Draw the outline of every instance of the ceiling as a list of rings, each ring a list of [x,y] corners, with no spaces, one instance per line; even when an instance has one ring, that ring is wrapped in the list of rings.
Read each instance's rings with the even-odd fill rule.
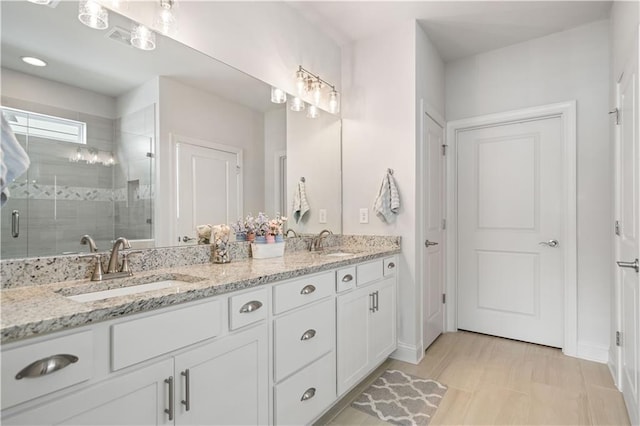
[[[333,38],[338,44],[342,45],[375,35],[404,21],[416,19],[425,31],[445,62],[496,49],[572,28],[591,22],[608,18],[611,5],[611,1],[450,1],[294,1],[288,3]]]
[[[157,76],[168,76],[188,85],[214,94],[260,111],[266,111],[279,106],[270,102],[270,87],[265,83],[167,37],[158,36],[156,49],[152,51],[142,51],[131,46],[126,38],[123,42],[107,37],[117,26],[127,38],[133,23],[127,19],[111,11],[108,30],[94,30],[83,25],[77,18],[78,3],[74,1],[61,1],[54,7],[43,6],[24,1],[1,1],[1,63],[3,67],[110,96],[117,97],[139,86]],[[43,68],[29,66],[19,59],[23,56],[36,56],[48,62],[48,66]]]

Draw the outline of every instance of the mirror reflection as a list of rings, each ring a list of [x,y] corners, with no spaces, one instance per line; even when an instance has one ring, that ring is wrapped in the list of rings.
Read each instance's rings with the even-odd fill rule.
[[[26,2],[2,2],[2,108],[32,162],[28,172],[10,185],[10,197],[1,210],[2,259],[49,255],[87,251],[80,244],[80,236],[90,234],[104,251],[117,236],[126,236],[137,248],[195,243],[195,226],[202,223],[230,223],[250,212],[291,216],[295,182],[286,168],[293,168],[296,177],[303,168],[308,176],[309,213],[301,222],[289,221],[290,228],[309,233],[325,228],[340,233],[340,199],[340,131],[324,132],[322,119],[315,121],[270,101],[270,86],[166,37],[157,36],[155,51],[141,51],[130,46],[131,21],[112,12],[107,30],[93,30],[79,23],[76,2],[54,2],[54,8]],[[84,139],[69,140],[70,136],[58,137],[43,127],[43,118],[85,127]],[[21,61],[22,56],[38,56],[48,64],[37,68]],[[339,119],[321,111],[320,117],[330,118],[339,130]],[[19,233],[14,236],[15,212],[19,212]],[[332,141],[319,139],[321,133],[333,134]],[[317,216],[326,204],[326,222]],[[319,151],[306,149],[313,139]],[[318,196],[319,188],[333,199]]]

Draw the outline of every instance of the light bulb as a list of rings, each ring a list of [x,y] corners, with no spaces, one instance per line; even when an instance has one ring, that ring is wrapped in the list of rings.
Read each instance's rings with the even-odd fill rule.
[[[319,76],[315,82],[314,81],[312,94],[314,101],[314,102],[317,106],[320,103],[322,92],[321,93],[322,85],[322,84],[319,78]]]
[[[173,0],[160,0],[158,9],[155,21],[155,26],[159,29],[162,34],[169,35],[175,33],[177,29],[177,21],[175,8],[175,4]]]
[[[278,104],[285,103],[286,101],[286,93],[281,89],[272,86],[271,91],[271,102]]]
[[[333,114],[335,114],[339,113],[340,109],[340,104],[339,93],[333,88],[329,95],[329,112]]]
[[[296,87],[298,95],[302,95],[304,93],[306,86],[306,80],[304,71],[300,69],[296,74]]]
[[[309,118],[315,119],[316,118],[319,116],[319,108],[315,105],[309,105],[309,107],[307,110],[307,112],[306,117]]]
[[[85,25],[95,29],[106,29],[108,26],[108,11],[94,0],[81,0],[79,3],[78,19]]]
[[[134,24],[133,29],[131,33],[131,45],[139,49],[144,50],[154,50],[156,46],[156,34],[144,25],[140,24]]]
[[[293,111],[298,112],[302,111],[305,109],[305,105],[304,101],[300,98],[298,97],[294,97],[291,103],[290,109]]]

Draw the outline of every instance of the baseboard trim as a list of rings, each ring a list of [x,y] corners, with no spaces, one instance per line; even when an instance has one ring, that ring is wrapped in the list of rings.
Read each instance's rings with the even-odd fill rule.
[[[609,355],[609,347],[580,343],[578,343],[577,348],[577,352],[576,356],[579,358],[591,361],[607,364],[610,362]]]
[[[417,365],[423,359],[424,353],[419,346],[412,345],[406,344],[398,341],[397,348],[390,356],[390,358]]]

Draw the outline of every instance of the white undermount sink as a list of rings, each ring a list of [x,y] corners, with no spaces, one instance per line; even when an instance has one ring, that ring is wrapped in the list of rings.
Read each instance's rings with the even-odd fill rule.
[[[144,284],[134,285],[106,290],[91,292],[68,296],[65,298],[78,302],[88,302],[110,298],[135,294],[174,287],[178,288],[183,285],[188,283],[185,281],[171,279],[159,281]]]

